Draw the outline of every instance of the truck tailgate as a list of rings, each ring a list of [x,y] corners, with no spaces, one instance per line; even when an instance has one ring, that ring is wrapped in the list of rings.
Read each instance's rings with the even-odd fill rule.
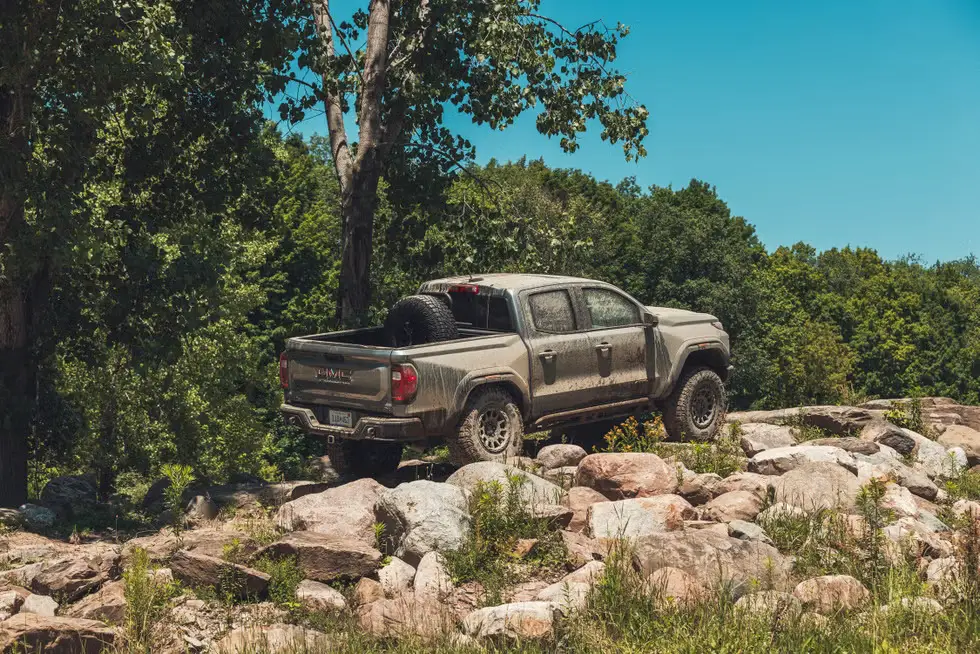
[[[365,412],[384,413],[390,411],[390,370],[391,348],[373,347],[336,343],[306,341],[302,339],[291,339],[287,345],[289,364],[289,399],[291,403],[310,404],[324,404],[330,406],[355,408]]]

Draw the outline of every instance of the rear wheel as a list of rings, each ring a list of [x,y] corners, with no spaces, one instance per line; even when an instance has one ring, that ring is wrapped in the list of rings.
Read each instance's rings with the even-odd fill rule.
[[[403,445],[399,443],[395,443],[379,441],[362,441],[342,440],[327,446],[327,452],[331,465],[337,474],[343,479],[354,479],[366,477],[377,477],[391,474],[397,470],[402,457]]]
[[[684,372],[664,406],[664,421],[667,432],[673,439],[682,440],[709,441],[714,440],[725,421],[727,410],[727,393],[722,380],[716,372],[708,368],[693,368]]]
[[[509,457],[521,455],[523,447],[523,419],[520,408],[508,392],[498,387],[484,387],[474,391],[469,398],[457,432],[447,440],[451,461],[459,466],[479,461],[504,461]]]

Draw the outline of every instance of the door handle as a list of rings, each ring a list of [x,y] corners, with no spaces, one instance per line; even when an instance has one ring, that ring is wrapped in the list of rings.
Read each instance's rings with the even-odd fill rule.
[[[612,347],[610,343],[604,342],[595,346],[595,348],[600,355],[604,357],[608,357],[610,355]]]
[[[539,355],[546,363],[550,363],[556,359],[558,353],[556,351],[548,349],[550,350],[545,350],[539,353]]]

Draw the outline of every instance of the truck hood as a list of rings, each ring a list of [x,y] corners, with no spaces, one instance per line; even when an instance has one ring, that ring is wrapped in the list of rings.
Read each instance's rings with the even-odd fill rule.
[[[702,313],[679,309],[666,307],[647,306],[646,309],[658,316],[661,325],[666,325],[671,326],[704,323],[718,322],[718,318],[710,314]]]

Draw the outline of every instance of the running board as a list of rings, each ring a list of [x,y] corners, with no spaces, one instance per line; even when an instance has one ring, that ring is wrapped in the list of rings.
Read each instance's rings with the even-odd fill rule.
[[[626,413],[631,409],[642,406],[650,406],[652,401],[648,398],[639,398],[637,399],[617,402],[550,414],[537,419],[532,426],[536,428],[545,428],[552,425],[584,418],[598,418],[605,417],[609,414],[615,415]]]

